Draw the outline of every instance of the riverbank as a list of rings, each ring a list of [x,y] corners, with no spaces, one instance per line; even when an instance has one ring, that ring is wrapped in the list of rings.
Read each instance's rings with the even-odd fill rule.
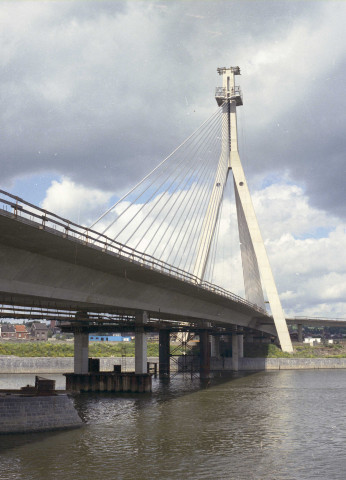
[[[28,357],[0,356],[0,372],[2,373],[27,374],[25,373],[46,374],[74,373],[74,357]],[[114,371],[114,365],[121,365],[121,372],[130,372],[135,370],[135,357],[105,357],[100,359],[100,371]],[[148,362],[158,362],[158,357],[148,357]]]
[[[66,394],[62,394],[47,396],[27,396],[19,394],[0,394],[0,434],[27,433],[55,430],[80,427],[83,423],[74,407],[72,400]]]
[[[249,358],[245,357],[239,359],[238,368],[240,371],[285,370],[308,369],[346,369],[346,358]],[[212,365],[213,370],[232,370],[232,359],[226,358],[224,362],[221,360],[213,360]]]
[[[305,369],[346,369],[346,358],[267,358],[255,357],[253,358],[245,357],[239,359],[238,368],[240,371]],[[6,374],[50,374],[73,373],[74,359],[70,357],[63,358],[37,357],[32,357],[28,358],[8,356],[9,357],[0,357],[0,372]],[[105,372],[114,370],[114,365],[121,365],[121,372],[129,372],[134,371],[135,365],[135,361],[134,357],[107,357],[105,358],[100,358],[100,370]],[[211,358],[211,371],[228,371],[232,370],[232,358],[225,358],[218,359]],[[177,371],[177,356],[171,362],[171,372]],[[198,370],[199,366],[199,361],[198,357],[194,357],[194,371]],[[158,357],[149,357],[147,362],[158,363]],[[189,366],[187,370],[192,370]]]

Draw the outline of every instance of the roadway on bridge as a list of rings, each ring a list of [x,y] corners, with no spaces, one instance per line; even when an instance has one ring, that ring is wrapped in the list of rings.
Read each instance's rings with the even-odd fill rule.
[[[86,311],[133,314],[140,310],[145,310],[152,316],[159,318],[201,323],[207,321],[217,325],[237,325],[258,329],[271,334],[276,334],[272,318],[236,296],[228,297],[181,279],[108,251],[104,251],[99,247],[63,233],[52,228],[44,227],[37,222],[20,216],[16,217],[3,209],[0,213],[0,303],[63,309],[81,309]]]

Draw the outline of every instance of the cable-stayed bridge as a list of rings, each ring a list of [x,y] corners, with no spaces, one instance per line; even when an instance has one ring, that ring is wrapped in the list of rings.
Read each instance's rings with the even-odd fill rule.
[[[78,311],[78,319],[87,323],[90,312],[124,316],[134,316],[138,325],[145,325],[153,319],[157,322],[172,321],[208,328],[216,327],[249,328],[277,336],[283,350],[292,352],[292,346],[280,301],[254,210],[238,150],[237,121],[237,108],[244,103],[240,89],[235,83],[235,77],[241,73],[239,67],[218,68],[223,84],[216,89],[217,111],[142,180],[103,214],[88,229],[2,191],[0,218],[0,300],[2,304]],[[238,222],[234,227],[239,236],[245,292],[245,299],[213,284],[213,280],[226,186],[230,184],[233,188]],[[226,276],[231,274],[231,267],[225,263],[223,267]],[[265,307],[265,295],[271,308],[269,314]]]
[[[69,311],[73,310],[124,315],[133,315],[138,310],[145,310],[158,319],[186,321],[197,321],[206,320],[221,324],[250,326],[250,320],[263,318],[268,325],[272,318],[260,307],[209,282],[202,282],[192,274],[119,243],[91,229],[83,227],[1,191],[0,231],[1,275],[0,299],[3,305],[13,305]],[[262,330],[274,334],[275,330],[267,326]]]

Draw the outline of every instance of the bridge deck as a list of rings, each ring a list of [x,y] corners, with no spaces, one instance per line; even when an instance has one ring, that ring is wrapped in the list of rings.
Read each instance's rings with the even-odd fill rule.
[[[262,329],[273,333],[272,319],[258,308],[231,293],[227,296],[211,286],[199,285],[189,280],[177,277],[175,272],[162,271],[125,256],[120,255],[77,237],[68,235],[51,227],[44,226],[25,217],[17,216],[4,210],[0,210],[1,277],[0,282],[0,303],[68,309],[73,308],[114,313],[125,313],[132,314],[143,307],[156,317],[188,321],[206,320],[221,324],[237,323],[246,326],[255,326],[262,322],[266,324]],[[84,279],[89,295],[81,294],[77,300],[70,295],[63,298],[57,287],[71,288],[71,279],[76,276],[76,270],[79,266],[92,277]],[[102,287],[101,277],[103,277],[103,285],[107,288],[107,279],[117,280],[114,285],[119,289],[113,291],[112,302],[94,301],[95,296],[92,291],[93,278],[98,285],[98,292]],[[30,294],[30,288],[20,288],[23,283],[41,286],[40,293],[34,288]],[[45,293],[42,282],[51,287],[49,293]],[[55,277],[56,285],[52,285],[53,277]],[[147,301],[143,301],[144,294]],[[149,295],[153,295],[152,302]],[[156,303],[154,309],[152,303]]]

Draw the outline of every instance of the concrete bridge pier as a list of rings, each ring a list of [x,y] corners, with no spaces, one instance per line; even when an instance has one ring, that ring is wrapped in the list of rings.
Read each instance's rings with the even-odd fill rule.
[[[200,330],[199,333],[200,343],[199,341],[200,349],[200,379],[208,379],[210,375],[210,350],[209,335],[208,330]]]
[[[252,343],[250,344],[254,343],[254,335],[251,333],[247,333],[245,339],[246,343]]]
[[[159,374],[162,378],[162,376],[169,376],[170,372],[170,331],[165,329],[159,330]]]
[[[147,373],[147,339],[145,331],[145,325],[147,322],[147,312],[141,312],[136,316],[135,339],[135,373],[129,372],[121,372],[117,370],[104,372],[100,371],[98,358],[95,366],[91,361],[89,366],[88,350],[89,336],[88,327],[83,328],[79,327],[74,330],[74,373],[66,373],[66,390],[77,393],[80,392],[131,392],[135,393],[142,392],[150,392],[152,387],[152,382],[151,375]]]
[[[235,332],[233,335],[232,333],[232,370],[234,371],[238,371],[239,369],[239,349],[238,336]]]
[[[144,327],[148,320],[148,316],[146,311],[143,311],[136,314],[135,321],[136,325],[135,330],[135,374],[147,374],[147,336]]]
[[[243,333],[240,333],[237,335],[238,339],[238,356],[239,358],[243,358],[244,356],[244,337]]]
[[[220,358],[220,336],[218,335],[211,335],[210,338],[210,354],[212,358]]]
[[[88,374],[89,366],[88,352],[89,340],[89,336],[88,332],[78,331],[74,331],[74,374]]]
[[[239,358],[243,358],[244,356],[244,336],[242,332],[232,333],[232,370],[234,371],[238,371],[239,369]]]
[[[302,343],[303,341],[303,325],[301,324],[299,324],[297,325],[298,329],[298,342]]]

